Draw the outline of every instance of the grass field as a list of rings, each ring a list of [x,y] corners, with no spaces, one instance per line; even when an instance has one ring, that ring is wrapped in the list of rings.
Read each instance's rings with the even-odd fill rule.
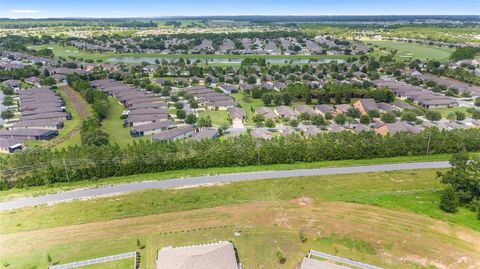
[[[229,121],[228,116],[228,112],[225,110],[219,110],[213,111],[207,110],[209,111],[202,111],[199,113],[199,117],[205,117],[210,116],[213,125],[218,126],[225,124],[228,126],[232,125],[231,124]]]
[[[440,112],[442,116],[442,118],[447,118],[447,115],[451,112],[462,112],[466,114],[468,116],[469,114],[466,107],[456,107],[452,108],[447,108],[435,109],[431,109],[431,110]]]
[[[140,251],[142,258],[141,268],[154,268],[156,252],[159,248],[172,245],[177,246],[231,239],[235,245],[244,268],[292,268],[301,261],[310,248],[388,268],[440,268],[473,268],[480,259],[480,223],[472,212],[463,209],[454,215],[446,214],[438,209],[438,189],[442,188],[433,170],[417,170],[409,172],[405,171],[268,180],[234,183],[214,186],[172,190],[155,190],[84,201],[77,201],[51,206],[41,206],[0,213],[0,263],[10,263],[9,268],[45,268],[48,253],[54,261],[62,263],[137,250],[136,241],[137,237],[146,247]],[[275,254],[278,250],[285,252],[286,264],[279,264]],[[304,244],[298,239],[301,230],[308,239]],[[234,231],[241,231],[241,236],[234,236]]]
[[[381,48],[385,48],[389,50],[394,50],[395,48],[398,52],[396,57],[400,60],[418,59],[422,60],[433,59],[441,61],[447,61],[454,50],[453,49],[434,46],[420,45],[421,44],[411,43],[399,42],[383,40],[365,40],[364,43],[370,43],[377,46]]]
[[[54,44],[45,45],[31,46],[30,49],[36,49],[51,48],[56,57],[60,57],[67,58],[71,56],[79,58],[98,60],[106,60],[113,57],[149,57],[162,59],[163,58],[179,58],[220,59],[232,59],[258,57],[269,59],[293,59],[291,60],[300,59],[345,59],[349,57],[348,55],[258,55],[254,56],[248,55],[227,55],[205,54],[171,54],[149,53],[113,53],[109,52],[101,53],[92,53],[78,49],[72,46],[62,46]],[[232,65],[227,63],[226,65]]]
[[[122,118],[120,120],[121,113],[126,109],[113,97],[109,97],[109,108],[107,116],[102,122],[102,130],[109,134],[109,139],[110,143],[115,143],[121,146],[125,145],[136,140],[145,139],[149,139],[149,137],[145,137],[133,138],[130,134],[130,128],[124,127]]]

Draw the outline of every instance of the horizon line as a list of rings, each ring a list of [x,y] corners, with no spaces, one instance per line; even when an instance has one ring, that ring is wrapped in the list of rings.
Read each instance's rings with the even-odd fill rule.
[[[114,17],[90,17],[86,16],[74,17],[20,17],[0,17],[0,20],[7,19],[15,20],[30,19],[34,20],[37,19],[161,19],[184,18],[198,18],[221,17],[313,17],[378,17],[382,16],[391,17],[413,17],[417,16],[426,17],[450,17],[461,16],[476,17],[480,17],[480,15],[476,14],[368,14],[370,15],[362,14],[347,14],[325,15],[326,14],[316,15],[309,14],[301,15],[283,15],[252,14],[224,15],[219,14],[215,15],[176,15],[168,16],[170,15],[150,16]]]

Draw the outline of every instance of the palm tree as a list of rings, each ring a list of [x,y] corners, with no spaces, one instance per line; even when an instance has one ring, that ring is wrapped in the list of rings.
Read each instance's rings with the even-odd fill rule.
[[[446,118],[450,121],[452,122],[457,120],[457,116],[456,113],[452,112],[450,112],[447,116]]]

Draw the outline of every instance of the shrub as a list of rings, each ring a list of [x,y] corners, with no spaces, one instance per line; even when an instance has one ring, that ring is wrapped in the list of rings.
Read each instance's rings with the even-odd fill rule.
[[[444,211],[448,213],[453,213],[457,212],[457,209],[459,205],[459,199],[457,194],[453,188],[452,187],[448,187],[442,192],[440,202],[440,208]]]

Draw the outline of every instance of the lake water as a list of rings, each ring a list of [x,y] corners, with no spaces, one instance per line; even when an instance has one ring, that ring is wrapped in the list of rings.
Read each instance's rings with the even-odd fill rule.
[[[146,62],[154,64],[156,59],[162,60],[166,60],[170,62],[174,61],[178,61],[179,58],[169,58],[141,57],[114,57],[107,59],[107,62],[116,63],[135,63]],[[333,62],[335,61],[339,63],[345,63],[345,61],[341,59],[298,59],[276,58],[271,59],[267,59],[267,61],[273,64],[289,63],[304,64],[311,62],[320,64]],[[207,60],[209,64],[210,63],[227,63],[240,64],[243,59],[241,58],[183,58],[186,60],[188,59],[192,62],[199,60],[204,64]]]

